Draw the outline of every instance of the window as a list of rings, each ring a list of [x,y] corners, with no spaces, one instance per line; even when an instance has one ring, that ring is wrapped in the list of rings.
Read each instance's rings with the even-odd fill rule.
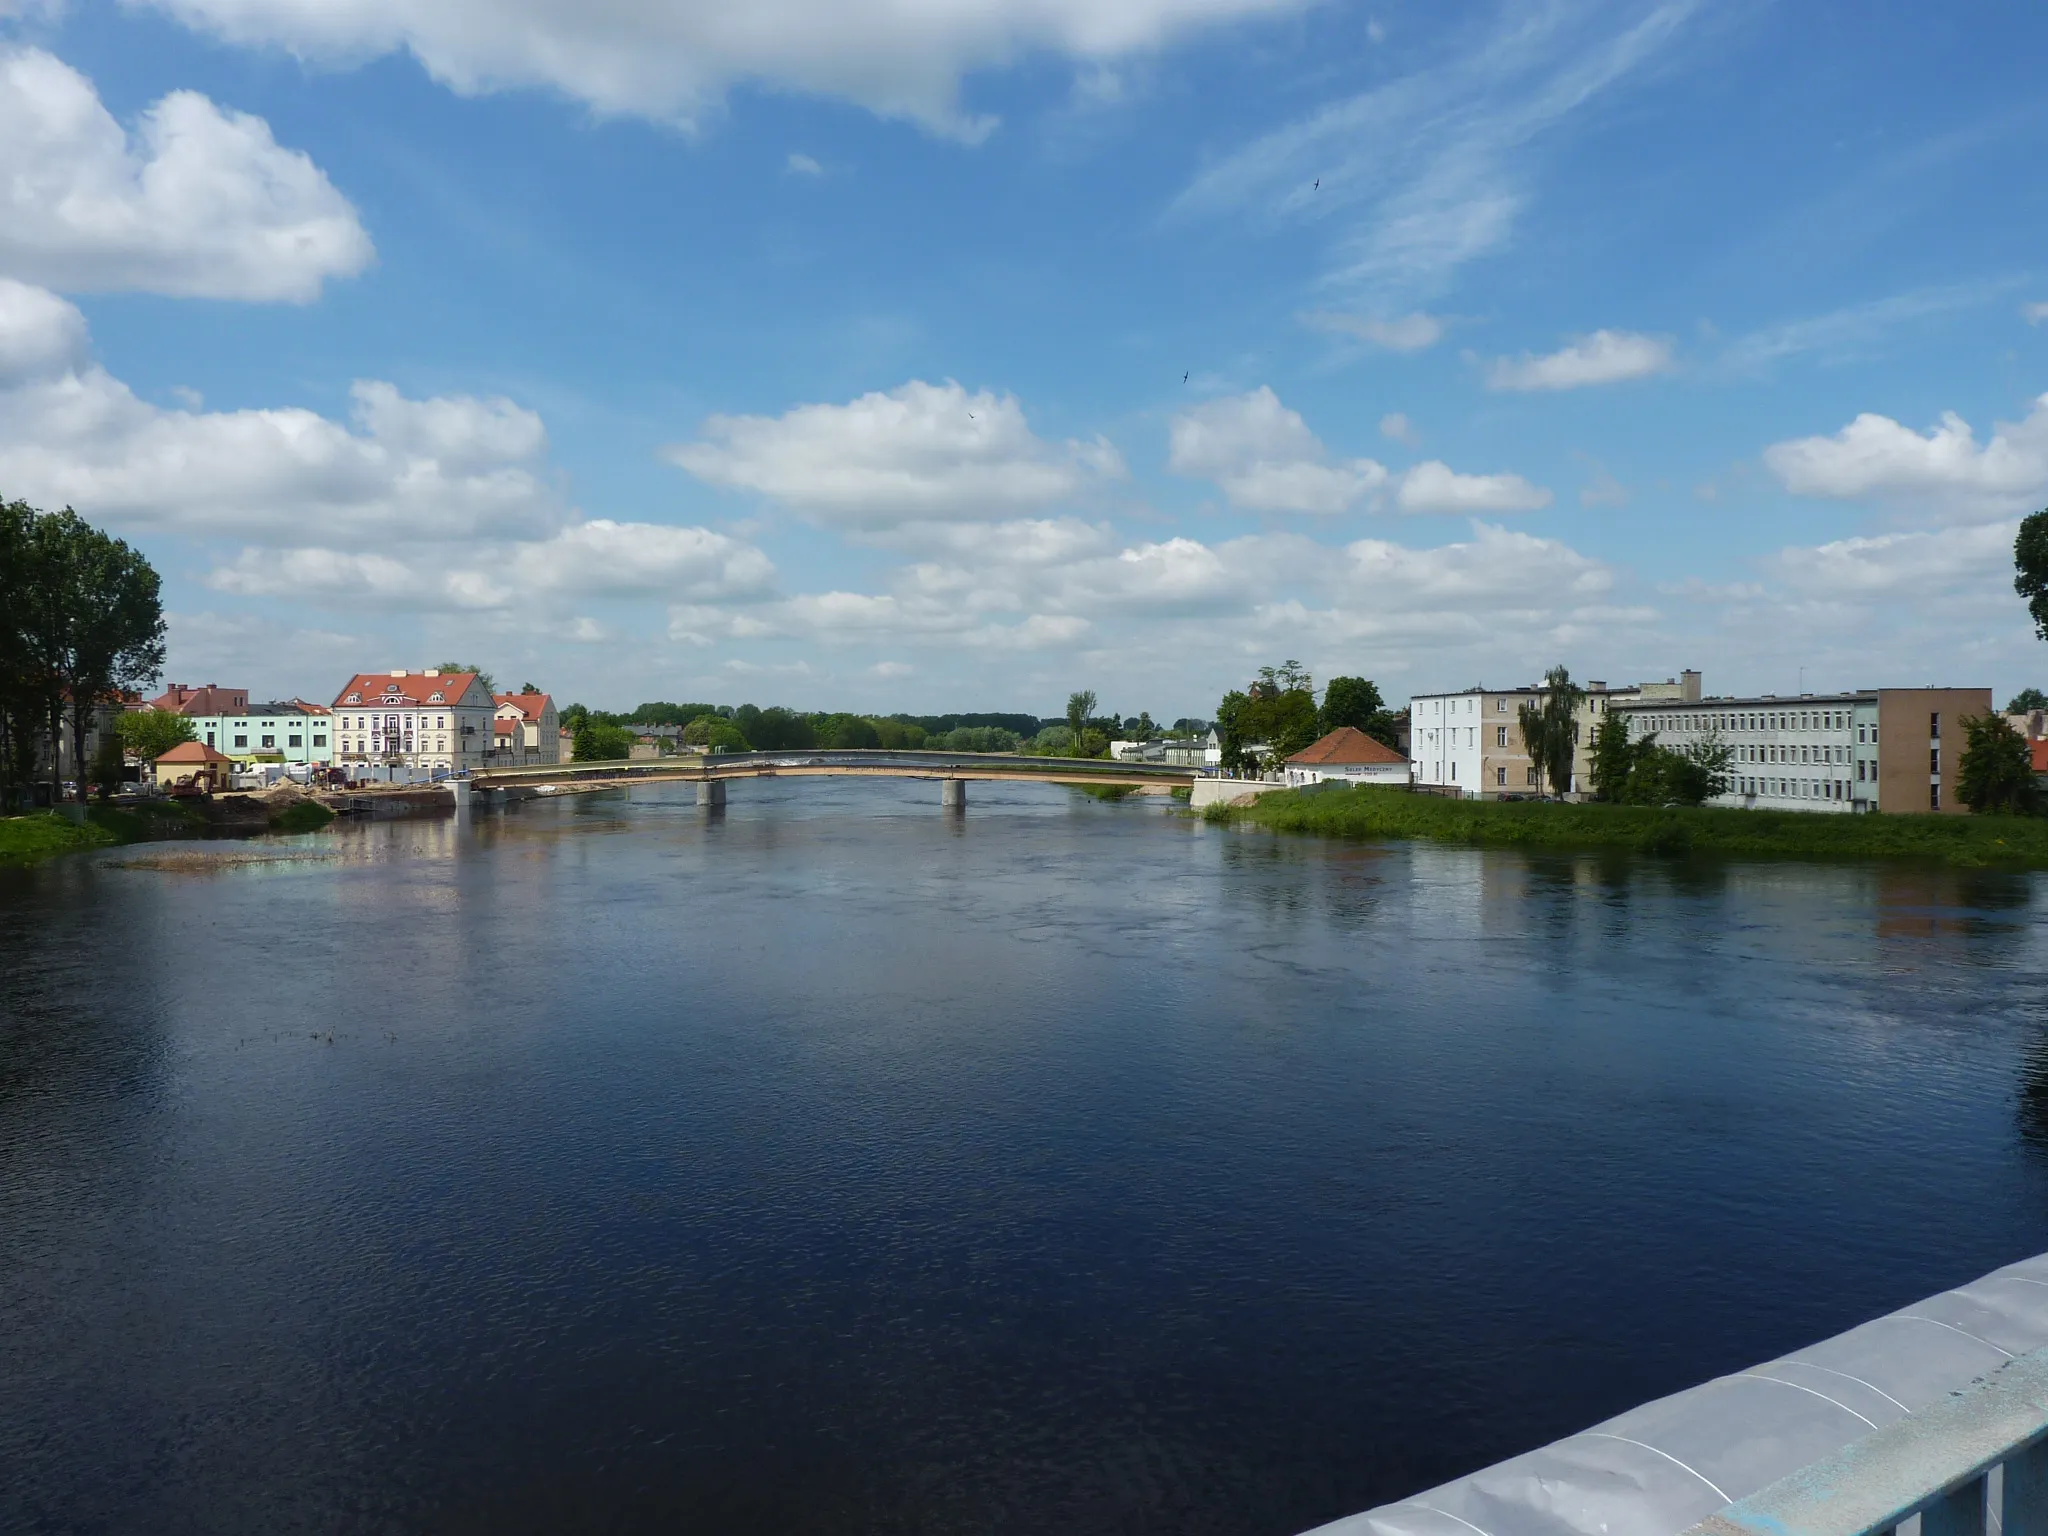
[[[302,735],[296,734],[290,734],[287,738],[287,747],[296,748],[303,746],[303,739]]]
[[[234,737],[234,746],[243,748],[247,748],[247,738],[246,734],[239,734]]]
[[[1940,771],[1940,751],[1938,747],[1930,748],[1930,762],[1929,771],[1931,775],[1938,775]]]
[[[1504,766],[1495,768],[1497,787],[1505,787],[1507,780],[1507,770]]]
[[[206,734],[206,745],[213,748],[216,744],[215,733],[209,730]]]
[[[327,744],[327,737],[323,734],[314,734],[311,745],[316,748],[324,748]]]
[[[1527,771],[1527,782],[1529,786],[1534,787],[1537,783],[1537,769],[1532,765]]]
[[[1937,811],[1941,810],[1940,793],[1940,787],[1938,783],[1930,784],[1930,811]]]
[[[1505,748],[1508,744],[1508,728],[1504,725],[1496,726],[1496,743],[1497,747]]]
[[[275,745],[275,738],[274,734],[266,734],[261,737],[261,745],[265,750],[274,749]]]
[[[359,693],[350,693],[344,698],[344,703],[352,705],[361,703],[361,697]]]
[[[1930,724],[1929,733],[1931,739],[1938,740],[1941,734],[1940,730],[1941,718],[1939,712],[1931,712],[1930,717]]]

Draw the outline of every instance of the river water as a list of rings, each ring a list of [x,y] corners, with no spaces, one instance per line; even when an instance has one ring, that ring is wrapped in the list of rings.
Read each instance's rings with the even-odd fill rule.
[[[724,814],[700,812],[685,785],[250,844],[133,848],[0,876],[0,1531],[1227,1533],[1282,1536],[1559,1436],[1638,1401],[1764,1358],[2048,1246],[2048,886],[2034,877],[1885,868],[1643,861],[1279,839],[1045,786],[974,786],[964,817],[940,812],[935,784],[814,780],[737,784]]]

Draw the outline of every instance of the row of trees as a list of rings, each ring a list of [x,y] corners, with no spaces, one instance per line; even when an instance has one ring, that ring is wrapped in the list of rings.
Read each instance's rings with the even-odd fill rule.
[[[115,701],[158,678],[164,660],[165,634],[158,574],[137,550],[93,527],[69,508],[46,514],[20,500],[0,502],[0,805],[17,803],[35,775],[37,759],[46,752],[53,799],[59,774],[60,743],[68,733],[72,762],[83,765],[94,707]],[[119,754],[114,755],[111,777],[119,778]],[[96,766],[103,781],[109,777],[105,762]]]
[[[1228,692],[1219,703],[1216,723],[1224,773],[1237,778],[1271,770],[1324,735],[1349,725],[1390,747],[1397,746],[1396,723],[1376,684],[1366,678],[1332,677],[1319,705],[1312,677],[1298,661],[1290,659],[1275,667],[1263,667],[1245,690]]]

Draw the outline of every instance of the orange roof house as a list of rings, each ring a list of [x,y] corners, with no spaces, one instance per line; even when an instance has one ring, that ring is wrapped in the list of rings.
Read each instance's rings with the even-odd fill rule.
[[[197,741],[188,741],[174,746],[158,756],[154,764],[155,782],[160,786],[178,783],[183,780],[217,780],[225,777],[233,769],[233,759]]]
[[[1286,778],[1289,785],[1298,786],[1330,780],[1361,783],[1406,784],[1409,780],[1409,759],[1354,727],[1344,725],[1286,759]]]

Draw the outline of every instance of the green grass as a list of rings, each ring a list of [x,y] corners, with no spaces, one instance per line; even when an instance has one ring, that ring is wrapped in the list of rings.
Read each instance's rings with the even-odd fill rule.
[[[113,832],[93,822],[75,823],[55,812],[35,812],[23,815],[0,817],[0,865],[27,865],[65,853],[109,846],[124,840]]]
[[[270,819],[271,830],[284,833],[303,833],[319,831],[335,819],[335,814],[324,805],[314,800],[303,800],[294,803]]]
[[[1967,867],[2003,866],[2048,867],[2048,819],[1933,815],[1866,815],[1456,800],[1386,788],[1364,787],[1272,792],[1245,808],[1210,807],[1207,819],[1315,835],[1366,838],[1421,838],[1462,844],[1577,850],[1619,849],[1658,854],[1714,853],[1746,857],[1911,859]]]

